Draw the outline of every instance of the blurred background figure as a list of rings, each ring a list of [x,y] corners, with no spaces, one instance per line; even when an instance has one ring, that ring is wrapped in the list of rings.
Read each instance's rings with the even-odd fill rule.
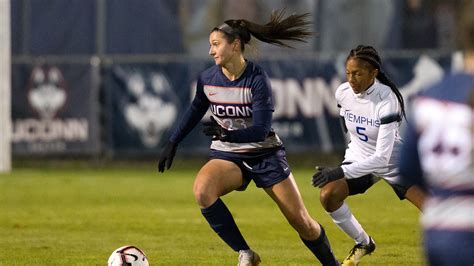
[[[456,7],[459,1],[418,0],[398,0],[394,2],[394,13],[390,22],[389,30],[385,36],[385,49],[392,49],[411,50],[436,49],[451,50],[456,48],[455,37],[456,27],[455,25]]]
[[[456,35],[457,29],[455,19],[456,21],[456,11],[457,1],[433,1],[437,4],[430,10],[434,12],[434,16],[436,21],[436,25],[438,36],[438,48],[445,50],[453,50],[457,48],[456,39]]]
[[[424,232],[424,246],[427,259],[430,265],[474,265],[474,164],[473,160],[474,113],[474,18],[473,14],[474,6],[474,1],[468,0],[461,6],[459,24],[459,38],[464,55],[464,69],[463,73],[448,75],[439,83],[435,85],[422,94],[413,101],[412,123],[408,130],[405,142],[400,155],[400,172],[403,178],[419,184],[429,191],[430,195],[423,206],[423,213],[421,221]]]
[[[333,51],[345,51],[349,50],[358,44],[363,43],[376,47],[383,47],[390,24],[394,15],[396,1],[386,0],[361,0],[357,1],[345,0],[320,0],[318,7],[316,25],[318,34],[316,42],[318,43],[317,49],[323,52]]]
[[[405,0],[405,4],[403,8],[401,32],[401,48],[406,49],[415,49],[438,48],[438,31],[434,15],[426,6],[423,0]]]

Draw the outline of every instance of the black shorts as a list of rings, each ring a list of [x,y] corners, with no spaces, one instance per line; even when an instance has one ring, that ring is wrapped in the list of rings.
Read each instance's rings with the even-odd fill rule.
[[[278,148],[268,151],[253,153],[241,153],[227,152],[215,150],[211,150],[209,157],[211,159],[220,159],[233,162],[241,169],[244,182],[244,184],[236,190],[242,191],[246,189],[252,179],[258,188],[267,188],[282,181],[288,177],[291,171],[286,158],[286,152],[283,146]]]
[[[380,178],[372,174],[368,174],[357,178],[346,179],[349,189],[349,195],[363,194],[374,184],[380,180]],[[396,194],[399,198],[401,200],[405,199],[406,191],[414,184],[394,184],[387,182],[392,188]],[[340,165],[351,164],[353,162],[345,162]]]

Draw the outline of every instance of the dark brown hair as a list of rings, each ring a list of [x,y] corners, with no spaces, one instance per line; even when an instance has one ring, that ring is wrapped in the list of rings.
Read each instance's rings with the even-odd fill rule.
[[[245,46],[250,40],[252,36],[263,42],[279,46],[292,47],[281,41],[295,41],[306,42],[306,39],[314,34],[308,29],[311,24],[310,20],[307,20],[310,15],[309,13],[301,14],[294,14],[284,18],[285,9],[272,12],[269,22],[263,25],[257,24],[244,19],[240,19],[226,20],[224,24],[214,28],[211,32],[218,31],[223,32],[228,42],[231,43],[236,39],[240,39],[241,43],[241,51],[245,51]]]
[[[395,84],[388,77],[381,69],[381,59],[376,50],[371,46],[360,45],[355,48],[351,50],[346,60],[346,63],[350,59],[356,58],[362,60],[366,62],[371,66],[376,69],[378,69],[377,79],[382,83],[390,87],[396,96],[400,104],[402,112],[402,116],[406,118],[404,100],[402,95]]]

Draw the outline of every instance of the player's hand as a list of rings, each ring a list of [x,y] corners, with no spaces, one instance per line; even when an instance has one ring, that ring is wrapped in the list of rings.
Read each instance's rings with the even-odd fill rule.
[[[162,151],[160,155],[158,166],[158,171],[160,172],[164,172],[165,168],[165,164],[166,165],[166,169],[169,169],[171,167],[177,148],[177,144],[170,141],[169,140],[167,144],[165,147]]]
[[[321,188],[324,186],[328,183],[339,179],[344,178],[344,174],[343,170],[340,166],[332,168],[328,168],[316,166],[315,168],[317,172],[313,175],[312,180],[312,186]]]
[[[228,135],[228,130],[219,125],[215,119],[211,115],[211,121],[202,123],[204,127],[203,129],[203,133],[207,136],[212,136],[212,140],[216,140],[227,141]]]

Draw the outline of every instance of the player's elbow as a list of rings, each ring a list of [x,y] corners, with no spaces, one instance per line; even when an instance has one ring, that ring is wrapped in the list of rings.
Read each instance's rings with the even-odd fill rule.
[[[255,134],[255,141],[257,142],[261,142],[265,140],[268,134],[268,133],[263,132],[259,132]]]
[[[380,167],[387,167],[389,164],[390,160],[390,156],[385,155],[381,154],[375,154],[374,158],[373,159],[375,164]]]
[[[265,128],[266,127],[260,126],[256,126],[254,132],[255,135],[254,136],[256,141],[259,142],[264,141],[268,135],[270,130]]]

